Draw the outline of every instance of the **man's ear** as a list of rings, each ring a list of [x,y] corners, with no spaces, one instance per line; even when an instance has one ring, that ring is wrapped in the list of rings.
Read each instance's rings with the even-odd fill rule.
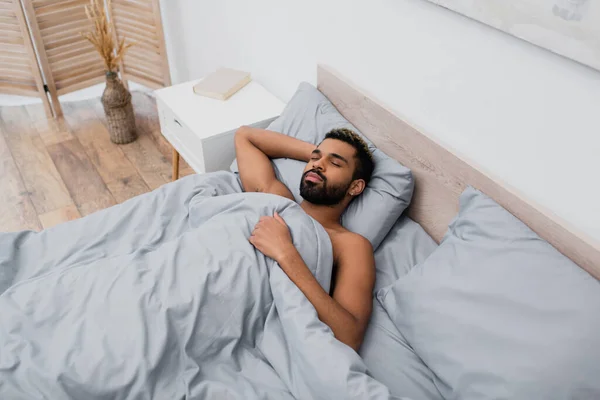
[[[363,192],[366,187],[366,182],[362,179],[356,179],[358,180],[354,180],[350,186],[348,193],[352,196],[355,197],[359,195]]]

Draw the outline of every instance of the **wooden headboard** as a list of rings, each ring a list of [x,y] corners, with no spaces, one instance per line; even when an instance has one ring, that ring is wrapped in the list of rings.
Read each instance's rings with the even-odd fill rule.
[[[372,97],[356,87],[329,67],[318,65],[318,89],[330,100],[346,119],[354,125],[380,149],[412,170],[416,182],[414,196],[409,211],[409,216],[423,227],[438,243],[445,233],[449,223],[458,211],[458,199],[465,187],[470,185],[480,190],[489,196],[526,224],[540,236],[596,278],[600,280],[600,244],[573,229],[555,215],[530,201],[504,183],[492,178],[481,169],[468,162],[442,146],[394,114]]]

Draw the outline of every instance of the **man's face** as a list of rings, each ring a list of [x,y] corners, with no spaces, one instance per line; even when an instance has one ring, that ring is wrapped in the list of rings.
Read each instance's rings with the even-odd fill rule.
[[[356,166],[356,161],[355,157],[356,151],[351,145],[342,141],[334,139],[325,139],[313,153],[311,158],[305,168],[300,185],[300,194],[307,201],[313,204],[330,206],[339,204],[346,197],[353,182],[353,176]]]

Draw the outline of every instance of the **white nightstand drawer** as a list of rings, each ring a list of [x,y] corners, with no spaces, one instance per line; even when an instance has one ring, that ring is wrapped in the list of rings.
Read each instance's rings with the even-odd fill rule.
[[[179,120],[172,110],[167,107],[162,101],[163,100],[158,99],[157,101],[159,116],[161,124],[161,128],[178,134],[184,131],[183,123]],[[187,128],[184,130],[188,130]]]
[[[163,101],[159,98],[157,102],[158,111],[161,129],[162,133],[194,170],[195,172],[200,173],[208,172],[205,170],[204,153],[202,140],[177,117],[173,110],[166,106]]]

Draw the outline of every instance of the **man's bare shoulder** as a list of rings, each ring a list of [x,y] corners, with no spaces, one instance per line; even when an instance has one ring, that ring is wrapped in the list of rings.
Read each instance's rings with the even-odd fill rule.
[[[355,291],[356,285],[367,285],[369,293],[372,288],[375,277],[375,266],[373,248],[371,244],[367,239],[360,235],[346,230],[343,231],[338,231],[332,238],[332,242],[334,257],[334,263],[336,267],[336,282],[354,282],[351,286]]]
[[[369,240],[358,234],[342,228],[331,232],[330,233],[332,244],[335,248],[335,252],[344,258],[355,256],[358,254],[373,254],[373,248]]]

